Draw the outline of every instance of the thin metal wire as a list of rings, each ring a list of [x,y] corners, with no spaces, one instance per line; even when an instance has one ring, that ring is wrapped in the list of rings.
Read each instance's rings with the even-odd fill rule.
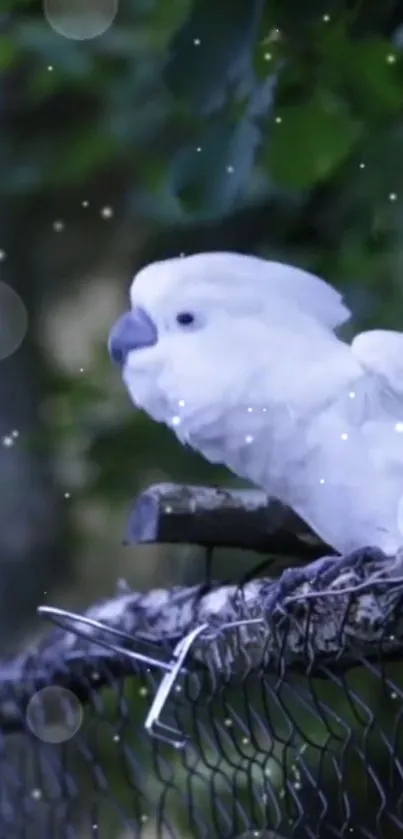
[[[185,660],[195,641],[206,629],[208,625],[204,624],[197,627],[187,634],[177,645],[174,650],[172,659],[170,663],[171,668],[170,672],[166,673],[161,682],[147,716],[144,726],[146,731],[154,737],[164,742],[168,742],[176,748],[181,748],[185,745],[187,738],[180,730],[161,721],[161,716],[167,702],[170,698],[178,678],[183,670]]]
[[[281,836],[291,839],[348,839],[352,837],[400,839],[403,834],[403,750],[402,673],[399,662],[391,671],[386,650],[393,627],[402,620],[403,603],[394,599],[393,611],[384,616],[385,630],[374,645],[370,662],[356,650],[356,671],[338,671],[337,665],[344,652],[345,634],[341,629],[339,651],[322,659],[315,652],[315,598],[344,595],[346,616],[354,606],[356,593],[371,590],[375,593],[401,583],[402,579],[376,580],[349,589],[313,593],[303,611],[304,629],[299,650],[306,669],[296,672],[287,650],[289,633],[301,632],[301,626],[287,613],[287,594],[278,620],[270,624],[271,644],[278,642],[276,670],[269,671],[270,652],[263,647],[260,667],[248,646],[243,647],[243,625],[269,624],[260,617],[230,622],[219,628],[201,623],[166,651],[96,619],[52,607],[40,607],[41,616],[83,640],[82,666],[77,677],[87,689],[88,713],[85,724],[70,742],[56,748],[24,734],[25,752],[15,752],[15,745],[0,733],[0,835],[13,839],[26,839],[27,831],[51,839],[76,839],[84,833],[99,838],[128,834],[134,839],[185,839],[188,835],[196,839],[246,839]],[[104,675],[105,692],[85,668],[85,653],[94,644],[111,651],[106,663],[125,657],[139,667],[122,669],[125,681],[107,666]],[[228,650],[240,661],[236,685],[225,681],[232,672],[225,655]],[[211,651],[214,674],[195,667]],[[59,646],[59,657],[68,659],[69,643]]]
[[[306,600],[330,597],[337,597],[349,594],[354,595],[361,592],[373,590],[375,582],[379,587],[384,586],[393,590],[394,585],[399,586],[403,585],[403,577],[398,577],[387,579],[381,579],[378,578],[361,583],[350,587],[325,590],[320,590],[313,592],[302,593],[294,596],[286,596],[285,602],[289,603]]]
[[[110,634],[127,641],[131,644],[135,643],[136,639],[132,636],[116,628],[94,619],[69,611],[54,607],[46,606],[40,606],[37,611],[39,615],[49,619],[58,626],[65,629],[65,625],[60,618],[86,625],[103,633]],[[103,638],[92,638],[77,626],[73,626],[67,630],[81,637],[116,653],[133,659],[147,666],[164,670],[170,673],[173,666],[171,662],[167,662],[116,644],[107,641]]]
[[[128,657],[151,668],[157,668],[166,671],[164,676],[158,688],[146,718],[144,726],[147,733],[158,740],[171,744],[176,748],[183,748],[187,741],[187,736],[177,728],[161,721],[161,717],[168,701],[172,698],[172,694],[179,676],[186,672],[185,661],[194,643],[201,635],[206,634],[206,640],[212,639],[217,633],[212,632],[208,633],[209,624],[202,624],[194,628],[181,639],[174,648],[170,662],[166,662],[97,637],[90,639],[95,643],[112,650],[117,654]],[[39,615],[49,619],[58,626],[65,628],[65,622],[73,622],[73,627],[68,630],[89,641],[89,636],[80,627],[81,623],[103,633],[110,634],[127,641],[133,646],[136,642],[135,638],[120,630],[95,619],[55,607],[41,606],[38,610]],[[226,623],[221,628],[222,634],[237,627],[264,623],[262,618],[233,621]]]

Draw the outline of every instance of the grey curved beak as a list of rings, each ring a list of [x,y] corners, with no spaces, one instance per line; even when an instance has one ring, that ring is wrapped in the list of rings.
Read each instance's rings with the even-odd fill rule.
[[[156,344],[158,339],[158,333],[155,325],[144,309],[138,307],[131,311],[127,312],[120,317],[112,328],[108,341],[108,348],[110,357],[113,362],[120,366],[124,365],[129,352],[139,349],[152,346]]]

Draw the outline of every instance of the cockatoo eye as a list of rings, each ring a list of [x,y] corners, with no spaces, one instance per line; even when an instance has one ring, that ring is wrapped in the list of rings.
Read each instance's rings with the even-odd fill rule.
[[[192,312],[184,311],[177,314],[176,319],[177,323],[182,326],[191,326],[195,321],[195,316]]]

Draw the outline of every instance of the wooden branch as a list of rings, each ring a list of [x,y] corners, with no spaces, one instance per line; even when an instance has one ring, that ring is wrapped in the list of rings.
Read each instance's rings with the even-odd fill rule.
[[[296,514],[275,499],[270,499],[262,491],[251,489],[236,490],[164,483],[151,486],[137,498],[131,512],[127,533],[127,542],[132,544],[157,543],[180,543],[195,544],[207,547],[235,547],[258,552],[292,557],[300,561],[307,560],[334,553]]]

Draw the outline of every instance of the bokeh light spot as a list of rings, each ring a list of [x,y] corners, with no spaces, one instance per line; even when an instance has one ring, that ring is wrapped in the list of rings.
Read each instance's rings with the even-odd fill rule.
[[[25,306],[19,295],[7,284],[0,281],[0,360],[3,360],[13,354],[20,346],[26,334],[28,326],[28,314]]]
[[[27,707],[26,716],[27,725],[36,737],[43,742],[53,744],[59,744],[70,740],[80,728],[83,718],[83,711],[82,706],[75,694],[65,688],[50,686],[38,691],[31,699]]]
[[[92,39],[101,35],[109,29],[113,22],[118,10],[118,0],[44,0],[44,13],[47,20],[56,33],[70,39],[77,40],[85,40]]]

